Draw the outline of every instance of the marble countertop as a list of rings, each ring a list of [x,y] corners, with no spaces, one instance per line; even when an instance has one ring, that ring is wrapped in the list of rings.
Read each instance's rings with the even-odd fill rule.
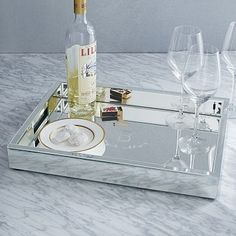
[[[13,170],[8,168],[7,152],[6,145],[32,111],[42,97],[55,82],[65,80],[64,56],[60,54],[0,54],[0,163],[0,236],[92,236],[96,235],[107,236],[119,236],[124,235],[131,236],[194,235],[198,236],[203,235],[236,235],[236,120],[228,121],[221,180],[219,194],[216,200],[210,200],[162,192],[150,191],[66,178]],[[167,66],[165,54],[98,54],[98,81],[103,84],[124,85],[162,90],[179,91],[180,87]],[[226,97],[229,93],[231,85],[231,77],[223,65],[223,80],[218,95]]]

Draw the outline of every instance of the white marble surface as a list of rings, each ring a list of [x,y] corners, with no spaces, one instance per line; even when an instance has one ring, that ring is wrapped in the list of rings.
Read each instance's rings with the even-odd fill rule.
[[[164,235],[236,235],[236,127],[236,121],[229,120],[224,153],[224,158],[218,198],[214,201],[198,198],[160,192],[142,190],[66,178],[13,170],[8,168],[6,145],[14,134],[19,128],[43,95],[54,82],[65,80],[64,56],[60,54],[40,55],[31,54],[26,55],[2,54],[0,60],[0,146],[0,236],[60,236],[121,235],[135,236]],[[98,54],[98,79],[101,83],[117,85],[126,85],[165,90],[179,90],[178,83],[171,74],[166,63],[166,55],[162,54]],[[223,66],[223,80],[218,96],[228,96],[230,89],[230,75]]]

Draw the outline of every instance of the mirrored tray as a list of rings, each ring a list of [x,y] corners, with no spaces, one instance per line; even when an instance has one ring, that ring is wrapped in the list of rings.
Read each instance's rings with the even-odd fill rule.
[[[162,191],[212,198],[216,198],[220,174],[223,150],[227,116],[228,99],[213,98],[201,106],[200,115],[199,136],[205,139],[210,149],[206,152],[188,155],[181,152],[181,159],[188,165],[194,157],[194,168],[180,169],[165,167],[165,163],[175,155],[177,131],[166,125],[166,116],[177,112],[177,104],[179,100],[179,94],[170,92],[133,89],[129,98],[120,99],[111,95],[111,88],[99,87],[98,91],[95,116],[90,118],[105,129],[105,141],[99,147],[83,152],[70,152],[53,150],[42,146],[39,140],[39,134],[43,127],[47,124],[60,119],[68,118],[67,83],[61,83],[55,85],[44,97],[8,145],[8,156],[10,168],[25,170],[82,179]],[[121,107],[123,111],[121,116],[117,119],[102,117],[101,108],[114,106]],[[194,107],[190,99],[186,96],[187,105],[185,109],[186,116],[193,117]],[[181,136],[192,134],[193,128],[182,130]]]

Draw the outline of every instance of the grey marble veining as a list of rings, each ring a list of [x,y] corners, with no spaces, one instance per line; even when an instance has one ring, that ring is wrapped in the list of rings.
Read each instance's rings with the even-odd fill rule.
[[[229,121],[227,130],[221,181],[218,198],[214,201],[198,198],[111,185],[53,176],[12,170],[8,168],[6,145],[33,109],[48,88],[57,81],[65,80],[64,56],[60,54],[42,55],[13,55],[0,55],[0,134],[0,221],[0,235],[24,236],[53,235],[65,236],[70,235],[135,235],[236,235],[236,161],[235,157],[236,151],[235,145],[236,139],[236,121]],[[98,79],[100,83],[118,85],[129,85],[133,87],[142,87],[163,90],[177,90],[181,87],[171,74],[166,63],[166,54],[98,54]],[[229,96],[231,76],[223,66],[223,81],[217,96]]]

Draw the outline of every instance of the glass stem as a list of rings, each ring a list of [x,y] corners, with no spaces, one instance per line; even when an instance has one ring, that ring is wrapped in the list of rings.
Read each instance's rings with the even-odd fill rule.
[[[232,89],[230,101],[230,105],[232,106],[233,109],[234,99],[236,95],[236,72],[234,71],[232,72],[233,78],[232,85]]]
[[[184,108],[183,100],[184,92],[183,86],[181,86],[181,90],[180,101],[179,116],[183,116]]]
[[[179,129],[177,130],[176,141],[176,149],[174,159],[176,160],[180,160],[180,155],[179,144],[179,140],[181,136],[181,129]]]
[[[197,101],[195,104],[195,114],[194,127],[194,131],[193,136],[196,137],[197,137],[198,131],[198,127],[199,113],[199,109],[200,105]]]
[[[190,169],[194,169],[194,167],[195,155],[191,154],[190,157]]]

